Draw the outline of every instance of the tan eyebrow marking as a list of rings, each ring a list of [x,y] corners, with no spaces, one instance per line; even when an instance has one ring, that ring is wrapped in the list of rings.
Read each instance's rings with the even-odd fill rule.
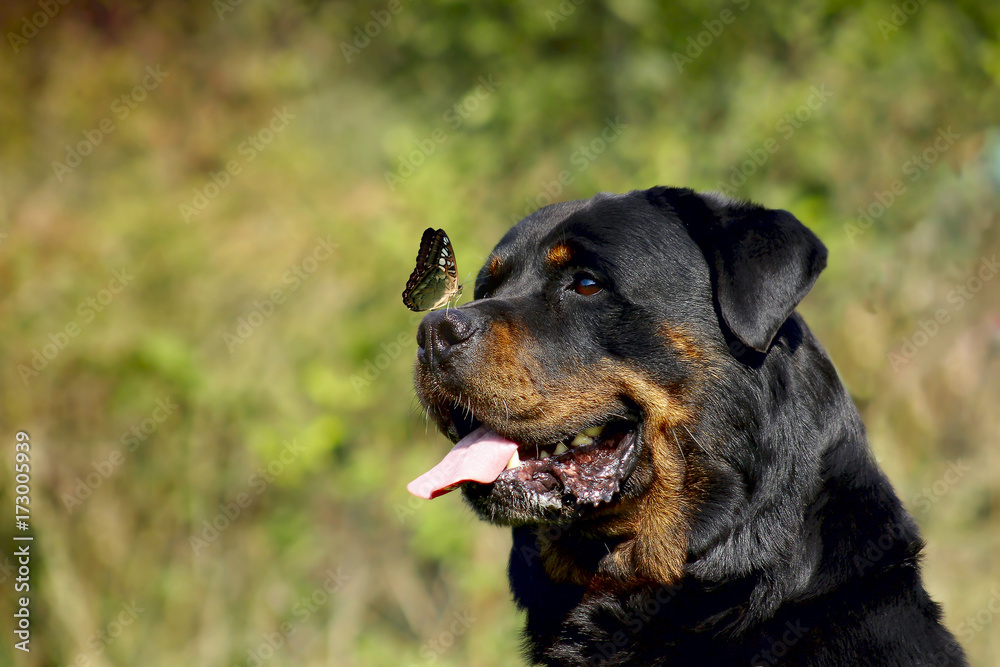
[[[557,243],[550,248],[546,254],[546,261],[554,267],[559,268],[567,264],[572,259],[573,251],[566,243]]]

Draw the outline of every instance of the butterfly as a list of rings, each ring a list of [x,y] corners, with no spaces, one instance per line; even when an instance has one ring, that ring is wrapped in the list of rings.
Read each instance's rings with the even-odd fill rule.
[[[458,280],[457,267],[451,242],[443,229],[428,228],[423,232],[415,267],[402,294],[403,303],[412,311],[423,311],[443,307],[460,296],[463,290]]]

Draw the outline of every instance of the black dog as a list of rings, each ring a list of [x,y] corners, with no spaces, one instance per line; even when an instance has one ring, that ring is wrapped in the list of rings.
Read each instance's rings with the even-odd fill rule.
[[[432,498],[460,485],[467,500],[483,519],[514,527],[509,576],[516,603],[527,611],[526,654],[535,662],[550,665],[965,665],[964,655],[920,582],[918,529],[873,459],[861,420],[828,357],[794,310],[826,265],[824,245],[791,214],[684,189],[656,188],[548,206],[527,217],[502,238],[477,278],[474,303],[427,315],[419,327],[416,384],[420,399],[442,431],[458,444],[440,465],[410,485],[417,494]]]

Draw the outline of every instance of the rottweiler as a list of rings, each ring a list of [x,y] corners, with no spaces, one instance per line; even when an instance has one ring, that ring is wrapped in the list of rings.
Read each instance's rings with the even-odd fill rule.
[[[921,583],[919,530],[875,461],[859,414],[829,358],[795,309],[825,267],[828,253],[821,241],[790,213],[691,189],[659,187],[545,206],[505,233],[477,276],[473,302],[428,314],[419,326],[415,384],[420,401],[442,432],[457,444],[438,466],[410,484],[411,491],[428,499],[457,487],[480,518],[513,529],[508,573],[515,603],[526,612],[524,651],[531,663],[549,665],[902,665],[966,665],[963,652]]]

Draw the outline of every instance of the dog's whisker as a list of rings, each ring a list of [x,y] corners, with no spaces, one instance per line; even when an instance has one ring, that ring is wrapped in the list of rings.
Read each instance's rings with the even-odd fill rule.
[[[675,429],[671,428],[671,431],[674,438],[677,449],[683,461],[686,467],[686,458],[680,445],[676,433]]]
[[[427,409],[423,402],[422,402],[418,396],[414,393],[415,394],[411,394],[411,398],[410,407],[413,414],[416,414],[416,410],[423,410]]]
[[[715,455],[702,445],[686,425],[682,423],[681,425],[701,451],[711,458],[716,458]]]

